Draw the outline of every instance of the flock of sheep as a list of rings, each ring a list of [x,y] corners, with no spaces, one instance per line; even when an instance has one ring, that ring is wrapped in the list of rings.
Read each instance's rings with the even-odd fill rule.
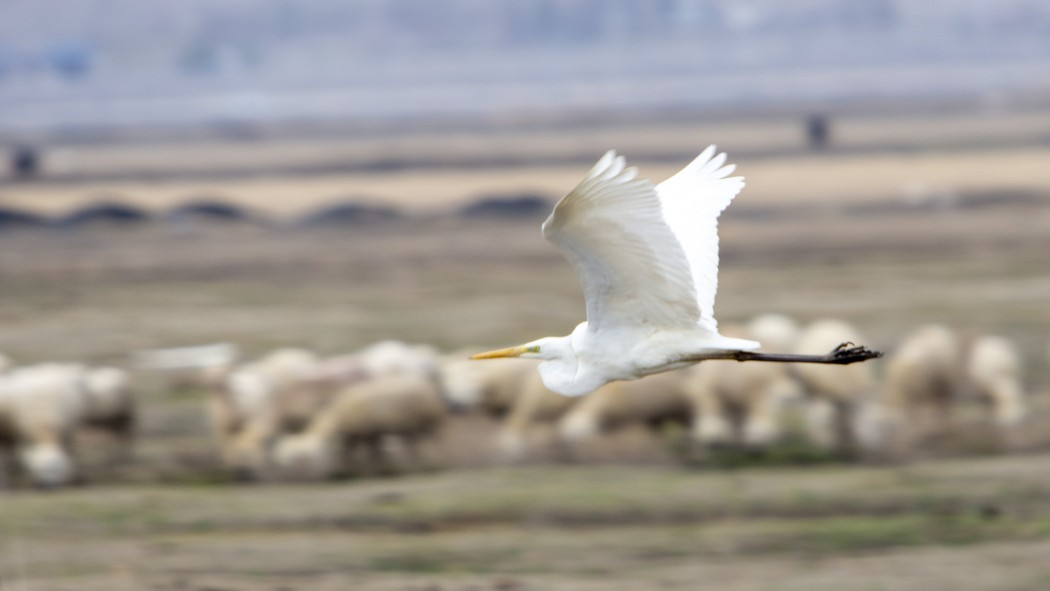
[[[1005,434],[1024,421],[1027,413],[1019,354],[1007,339],[992,336],[964,339],[947,327],[932,325],[919,328],[898,343],[882,362],[836,366],[711,362],[630,382],[614,382],[582,398],[566,398],[544,388],[532,362],[521,360],[469,361],[467,350],[442,355],[429,347],[386,340],[351,354],[324,358],[303,349],[283,348],[243,363],[231,344],[140,352],[136,359],[137,371],[160,372],[172,388],[191,386],[207,390],[206,406],[220,459],[233,473],[247,478],[321,479],[382,464],[389,445],[396,444],[418,465],[420,444],[439,438],[446,427],[450,417],[464,413],[482,414],[501,422],[494,445],[509,462],[529,456],[541,431],[565,449],[590,443],[622,428],[644,426],[659,429],[674,423],[694,447],[766,450],[789,438],[802,437],[820,448],[849,452],[892,453],[918,444],[950,427],[954,406],[965,400],[980,400],[988,412],[987,422]],[[5,460],[15,459],[36,484],[59,486],[77,479],[75,433],[82,429],[103,429],[121,440],[129,450],[137,411],[131,372],[120,368],[51,363],[17,367],[0,354],[0,453]],[[822,354],[843,342],[866,343],[857,330],[842,321],[824,320],[802,327],[786,316],[760,315],[745,326],[723,327],[724,334],[759,340],[767,350]]]

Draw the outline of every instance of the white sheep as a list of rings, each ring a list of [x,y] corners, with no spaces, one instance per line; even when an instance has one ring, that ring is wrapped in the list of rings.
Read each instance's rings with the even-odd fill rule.
[[[37,485],[42,487],[49,488],[60,486],[71,483],[76,477],[76,469],[70,452],[61,444],[53,441],[43,441],[45,442],[23,444],[19,456],[22,463]]]
[[[515,400],[513,405],[503,420],[498,437],[498,447],[504,459],[513,461],[524,458],[529,448],[528,441],[530,433],[538,426],[555,424],[571,407],[581,401],[582,397],[567,397],[550,390],[544,385],[538,371],[532,371],[527,374],[520,393]]]
[[[658,426],[668,421],[688,422],[692,407],[684,391],[683,374],[679,372],[670,372],[628,382],[612,382],[583,397],[567,397],[554,392],[544,386],[534,366],[529,366],[530,371],[525,374],[521,392],[505,418],[498,437],[500,451],[506,460],[519,460],[525,457],[530,447],[530,436],[541,434],[543,426],[554,426],[558,441],[572,445],[578,445],[601,434],[632,425]]]
[[[397,341],[389,340],[376,343],[356,353],[334,356],[314,361],[311,367],[273,398],[273,408],[283,432],[298,431],[311,421],[315,414],[323,410],[339,391],[348,386],[377,378],[395,376],[413,376],[437,382],[440,374],[439,358],[435,350],[425,345],[412,345]]]
[[[668,422],[674,422],[684,425],[688,424],[692,416],[692,404],[686,389],[689,384],[684,371],[673,371],[653,375],[637,380],[622,382],[613,382],[585,396],[568,410],[558,423],[558,431],[561,440],[572,445],[578,445],[601,434],[635,425],[658,427]]]
[[[785,364],[743,363],[723,361],[708,361],[688,369],[690,382],[687,389],[694,405],[694,417],[692,427],[692,438],[703,445],[741,444],[757,448],[766,447],[780,438],[783,432],[784,408],[801,395],[799,384],[790,374]],[[762,345],[762,351],[781,352],[793,350],[800,331],[794,320],[782,315],[767,314],[755,318],[743,329],[725,326],[723,333],[738,337],[758,340]]]
[[[705,445],[741,444],[754,448],[768,447],[783,436],[785,419],[785,408],[801,394],[799,385],[782,366],[771,364],[747,364],[725,361],[703,362],[690,372],[692,380],[689,390],[695,409],[691,435],[696,441]]]
[[[1020,355],[1012,343],[1003,337],[993,336],[983,336],[976,339],[971,345],[970,353],[967,365],[967,376],[975,394],[989,406],[993,421],[1000,429],[1006,429],[1016,426],[1025,418],[1027,411],[1022,384]]]
[[[21,461],[34,481],[41,486],[57,486],[69,483],[76,476],[72,456],[73,433],[83,414],[82,366],[68,364],[44,364],[18,368],[0,377],[0,431],[4,432],[0,439],[9,449],[16,448]]]
[[[322,388],[337,389],[350,384],[367,379],[370,375],[360,355],[356,354],[343,354],[320,359],[302,381]]]
[[[750,338],[757,339],[761,344],[763,351],[776,352],[785,352],[790,351],[796,346],[802,331],[797,321],[789,316],[776,313],[766,313],[755,317],[746,325],[746,333],[750,335]]]
[[[358,354],[366,372],[372,376],[405,375],[416,375],[436,380],[439,372],[439,356],[434,349],[426,345],[411,345],[397,340],[388,340],[378,342],[362,350]]]
[[[222,449],[225,462],[244,476],[253,476],[266,465],[266,447],[282,432],[295,429],[312,416],[316,406],[326,402],[326,397],[314,397],[316,390],[305,386],[315,375],[319,362],[313,353],[299,349],[288,348],[276,350],[256,361],[240,366],[227,377],[224,387],[216,391],[208,402],[208,411],[212,426]],[[312,398],[310,402],[303,402],[303,398]]]
[[[881,402],[885,407],[889,425],[906,435],[902,443],[907,444],[917,437],[945,434],[952,428],[952,408],[969,395],[986,404],[994,425],[1004,430],[1017,425],[1025,418],[1026,408],[1022,386],[1020,357],[1014,346],[1003,337],[981,336],[966,344],[954,331],[939,325],[923,326],[908,335],[887,361],[885,382]]]
[[[80,423],[85,426],[110,432],[122,441],[124,445],[130,444],[135,423],[136,401],[129,375],[126,371],[112,367],[85,368],[81,376],[83,407]]]
[[[411,345],[398,341],[382,341],[353,354],[341,355],[321,360],[312,353],[299,349],[283,349],[275,351],[259,360],[239,367],[228,376],[224,389],[209,402],[213,426],[223,447],[225,462],[247,478],[258,475],[267,465],[267,449],[279,435],[300,431],[331,402],[342,387],[362,381],[392,376],[416,376],[433,382],[438,379],[438,357],[432,348],[424,345]]]
[[[448,355],[442,360],[440,373],[443,392],[450,405],[457,410],[477,410],[489,416],[500,418],[508,414],[532,377],[537,372],[535,363],[522,359],[494,359],[481,362],[469,359],[469,355],[475,351],[469,352],[458,352]]]
[[[959,338],[952,329],[939,325],[925,325],[908,334],[886,360],[881,400],[889,428],[904,435],[909,439],[917,434],[943,432],[948,426],[950,408],[962,384],[963,353]]]
[[[446,411],[442,396],[433,381],[416,375],[392,375],[378,377],[348,387],[300,433],[282,438],[274,447],[273,460],[277,468],[285,475],[301,479],[315,479],[331,476],[359,445],[367,447],[375,461],[381,455],[383,439],[391,436],[400,438],[407,446],[413,457],[418,459],[417,445],[421,440],[435,436],[445,417]]]
[[[791,376],[797,379],[813,405],[808,413],[809,434],[814,443],[828,448],[837,446],[848,450],[856,444],[855,422],[857,409],[868,396],[874,386],[874,378],[870,362],[839,366],[799,363],[790,365]],[[800,354],[825,354],[844,342],[861,343],[866,342],[856,329],[847,323],[839,320],[821,320],[812,323],[801,334],[793,352]]]

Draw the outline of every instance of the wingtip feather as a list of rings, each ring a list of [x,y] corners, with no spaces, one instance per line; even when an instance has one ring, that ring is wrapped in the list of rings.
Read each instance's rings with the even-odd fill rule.
[[[704,164],[704,165],[698,172],[710,175],[719,169],[726,161],[727,157],[724,152],[716,155]]]
[[[602,175],[613,163],[617,157],[615,150],[611,149],[602,154],[603,155],[593,167],[588,175],[589,178],[594,178]]]

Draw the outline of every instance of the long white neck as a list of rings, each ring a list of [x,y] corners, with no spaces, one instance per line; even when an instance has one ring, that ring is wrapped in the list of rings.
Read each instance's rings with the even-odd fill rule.
[[[559,393],[568,388],[573,381],[578,367],[578,361],[571,343],[571,336],[563,337],[548,337],[535,342],[541,346],[539,356],[543,361],[539,364],[538,369],[543,382],[547,388]]]
[[[565,396],[582,396],[603,385],[605,381],[596,376],[579,356],[576,345],[586,328],[586,323],[581,323],[570,336],[558,337],[549,337],[536,342],[541,346],[541,357],[545,361],[539,365],[539,371],[544,384],[549,389]]]

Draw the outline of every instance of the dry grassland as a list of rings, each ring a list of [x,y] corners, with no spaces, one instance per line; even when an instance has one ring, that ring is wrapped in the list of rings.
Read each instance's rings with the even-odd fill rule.
[[[685,468],[658,442],[643,437],[611,455],[620,463],[490,468],[492,423],[459,422],[431,458],[433,473],[309,486],[232,486],[216,468],[201,409],[201,392],[168,397],[145,380],[142,435],[133,466],[106,466],[98,458],[91,485],[47,494],[21,489],[0,494],[0,589],[219,589],[534,590],[622,589],[1039,591],[1050,586],[1050,470],[1046,432],[1032,433],[1027,454],[897,465],[735,470]],[[149,207],[163,207],[203,191],[286,215],[344,195],[374,195],[414,210],[406,219],[320,231],[246,224],[94,228],[0,233],[0,349],[23,361],[62,359],[123,363],[134,349],[229,340],[254,354],[279,345],[304,345],[326,353],[344,352],[386,337],[431,343],[443,349],[504,345],[567,331],[584,317],[580,291],[570,268],[538,234],[539,219],[465,219],[433,212],[488,191],[561,193],[581,176],[581,153],[630,144],[594,131],[574,145],[535,139],[574,164],[350,174],[309,177],[85,181],[5,185],[0,203],[62,211],[108,190]],[[741,159],[750,186],[722,219],[722,266],[717,313],[724,323],[775,310],[808,320],[833,315],[856,323],[876,347],[888,348],[920,322],[945,322],[970,335],[994,331],[1019,343],[1042,426],[1048,423],[1050,311],[1050,178],[1046,174],[1047,151],[1034,141],[1044,120],[1033,115],[1013,129],[1028,147],[997,148],[999,128],[976,121],[966,134],[953,125],[912,121],[911,142],[934,132],[987,138],[965,149],[808,155],[788,146],[794,127],[780,127],[782,156]],[[684,138],[695,130],[658,127],[633,136],[637,146],[692,153]],[[97,154],[96,171],[124,162],[148,168],[170,156],[161,152]],[[841,129],[877,143],[896,139],[876,122],[857,122]],[[656,175],[675,166],[658,153],[644,169]],[[494,146],[467,138],[463,152],[475,154]],[[187,170],[208,164],[203,158],[183,162]],[[272,156],[244,153],[249,165]]]

